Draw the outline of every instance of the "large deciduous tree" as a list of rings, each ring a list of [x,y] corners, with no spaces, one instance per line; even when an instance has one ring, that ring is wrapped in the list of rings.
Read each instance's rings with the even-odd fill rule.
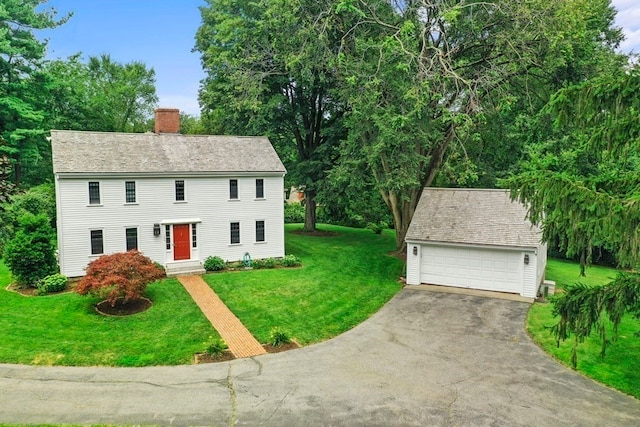
[[[398,250],[404,249],[404,238],[423,187],[433,185],[439,172],[449,157],[461,159],[457,166],[469,179],[474,179],[474,169],[467,167],[467,145],[476,141],[472,136],[473,127],[487,115],[487,100],[507,99],[514,87],[538,79],[547,80],[554,77],[548,66],[552,61],[568,64],[588,56],[590,51],[609,44],[608,33],[613,13],[607,2],[600,0],[584,0],[569,2],[503,0],[491,1],[429,0],[387,1],[341,0],[336,11],[357,21],[344,36],[341,54],[342,75],[346,83],[345,92],[352,111],[348,119],[349,138],[342,147],[343,165],[351,163],[354,169],[367,168],[374,176],[379,191],[393,215]],[[584,22],[589,21],[592,6],[606,14],[597,30],[584,31]],[[466,184],[464,177],[455,179],[460,184]]]
[[[155,87],[155,72],[152,68],[148,69],[144,63],[137,61],[121,64],[111,59],[110,55],[104,54],[98,57],[90,57],[88,62],[89,94],[91,112],[98,117],[99,123],[103,128],[98,130],[121,132],[142,132],[148,130],[147,126],[158,100]]]
[[[215,123],[215,132],[265,134],[272,138],[289,171],[289,181],[304,189],[306,206],[304,230],[313,231],[316,226],[316,193],[336,157],[334,149],[343,135],[342,120],[344,106],[335,98],[336,74],[336,60],[343,28],[341,22],[332,11],[333,0],[261,0],[250,2],[239,0],[207,0],[207,5],[201,8],[203,22],[197,33],[196,49],[202,54],[202,64],[207,75],[199,95],[206,123]]]
[[[13,180],[16,184],[21,181],[23,169],[36,164],[40,161],[45,132],[41,125],[45,114],[37,106],[38,88],[33,79],[45,55],[46,44],[36,38],[34,31],[53,28],[65,22],[68,16],[57,19],[55,10],[40,11],[36,10],[43,0],[3,0],[0,9],[0,135],[7,143],[0,145],[0,155],[5,155],[11,159]]]
[[[578,284],[568,287],[554,302],[554,314],[560,318],[553,330],[559,342],[573,336],[572,363],[577,364],[576,346],[594,331],[601,335],[603,357],[607,345],[614,339],[619,324],[624,314],[633,313],[637,318],[640,314],[640,276],[637,269],[640,264],[640,123],[637,118],[640,113],[640,68],[636,66],[630,69],[623,69],[559,91],[549,104],[547,113],[555,122],[556,129],[564,134],[560,144],[557,139],[540,145],[532,153],[527,169],[508,181],[515,195],[530,206],[530,216],[533,221],[542,223],[545,239],[556,242],[570,256],[580,256],[583,266],[590,262],[594,247],[604,247],[614,252],[620,265],[633,269],[628,273],[621,274],[610,283],[600,287],[589,287]],[[607,317],[613,325],[614,334],[612,338],[607,337]]]
[[[140,132],[148,130],[148,125],[158,100],[155,87],[155,71],[136,61],[123,64],[113,60],[108,54],[97,57],[89,57],[85,63],[78,54],[63,60],[56,60],[46,63],[41,76],[43,91],[41,98],[46,110],[46,121],[52,128],[120,132]]]

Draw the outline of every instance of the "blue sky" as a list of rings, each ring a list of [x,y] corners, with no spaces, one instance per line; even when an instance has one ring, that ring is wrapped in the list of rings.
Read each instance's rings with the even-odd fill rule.
[[[195,42],[195,34],[200,24],[200,14],[198,6],[204,5],[204,0],[48,0],[41,8],[53,8],[62,14],[73,11],[74,15],[67,23],[53,30],[38,33],[40,36],[49,38],[48,58],[64,58],[81,51],[85,57],[109,53],[113,60],[123,63],[139,60],[156,71],[156,84],[160,107],[178,108],[187,114],[199,115],[199,107],[197,97],[200,80],[204,77],[198,53],[191,52]],[[640,54],[640,0],[614,0],[613,4],[618,10],[617,25],[623,27],[627,40],[620,46],[625,52],[634,51]]]
[[[53,8],[61,14],[73,11],[74,15],[66,24],[37,35],[49,38],[48,58],[65,58],[80,51],[86,57],[109,53],[114,61],[124,63],[139,60],[155,70],[157,91],[160,107],[178,108],[182,111],[190,114],[199,115],[199,107],[197,97],[200,80],[204,77],[199,54],[191,52],[195,42],[195,34],[200,24],[200,13],[198,6],[205,5],[204,0],[48,0],[40,9]]]

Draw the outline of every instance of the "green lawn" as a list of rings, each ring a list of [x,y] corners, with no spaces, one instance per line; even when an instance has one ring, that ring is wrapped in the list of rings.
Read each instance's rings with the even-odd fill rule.
[[[254,335],[260,342],[268,342],[270,329],[276,325],[303,344],[321,341],[346,331],[366,319],[392,297],[401,287],[397,280],[403,270],[402,262],[385,254],[394,249],[394,240],[390,231],[381,235],[375,235],[370,231],[323,225],[322,230],[338,233],[330,237],[311,237],[290,233],[294,229],[299,229],[300,225],[287,225],[287,252],[300,257],[305,267],[292,270],[257,270],[205,275],[205,280]]]
[[[194,353],[202,350],[205,339],[210,335],[216,336],[215,331],[192,301],[180,283],[172,278],[148,286],[147,295],[154,302],[154,306],[146,312],[123,318],[108,317],[96,314],[92,306],[99,300],[80,296],[72,293],[38,297],[27,297],[1,289],[0,302],[3,308],[0,317],[0,362],[45,365],[76,365],[137,366],[192,363]]]
[[[640,331],[640,322],[628,316],[620,325],[618,341],[608,347],[605,360],[600,357],[601,340],[596,337],[592,337],[578,346],[578,371],[598,381],[634,396],[640,399],[640,338],[634,336],[634,332]],[[573,341],[569,340],[561,344],[558,349],[555,341],[548,328],[557,322],[551,315],[552,306],[550,303],[535,303],[529,311],[527,322],[528,331],[541,347],[563,363],[570,367],[570,354]],[[567,284],[578,282],[595,285],[605,284],[616,275],[616,270],[611,268],[596,266],[592,266],[586,270],[587,277],[579,277],[579,264],[549,258],[546,274],[547,279],[556,281],[557,287],[561,289]]]
[[[279,326],[303,343],[326,339],[354,326],[376,311],[400,289],[397,279],[402,271],[402,262],[385,254],[394,247],[393,234],[374,235],[371,231],[332,227],[324,227],[338,232],[339,236],[323,237],[301,236],[291,233],[293,226],[287,226],[287,252],[298,256],[303,264],[303,268],[233,272],[208,275],[206,279],[260,340],[266,342],[272,327]],[[176,279],[167,279],[149,286],[147,295],[155,304],[146,312],[123,318],[105,317],[95,313],[92,305],[99,301],[71,293],[40,297],[27,297],[5,290],[11,276],[0,261],[0,362],[47,365],[73,365],[138,366],[183,364],[192,362],[194,353],[202,351],[204,340],[217,334]]]

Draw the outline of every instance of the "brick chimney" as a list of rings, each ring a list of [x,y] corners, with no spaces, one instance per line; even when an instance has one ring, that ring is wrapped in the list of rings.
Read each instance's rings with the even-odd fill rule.
[[[179,109],[163,108],[159,108],[155,110],[155,133],[179,133],[180,129],[180,122]]]

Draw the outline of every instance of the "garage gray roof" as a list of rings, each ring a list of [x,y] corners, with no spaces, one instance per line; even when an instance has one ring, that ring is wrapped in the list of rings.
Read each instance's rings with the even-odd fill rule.
[[[481,245],[525,247],[538,247],[542,236],[539,228],[526,219],[527,209],[523,204],[511,200],[508,190],[425,188],[422,194],[406,236],[406,241],[421,241]]]
[[[149,174],[180,173],[274,172],[285,173],[285,168],[267,137],[217,136],[143,133],[120,133],[73,131],[51,130],[51,137],[54,172],[58,174],[129,174],[134,173]]]

